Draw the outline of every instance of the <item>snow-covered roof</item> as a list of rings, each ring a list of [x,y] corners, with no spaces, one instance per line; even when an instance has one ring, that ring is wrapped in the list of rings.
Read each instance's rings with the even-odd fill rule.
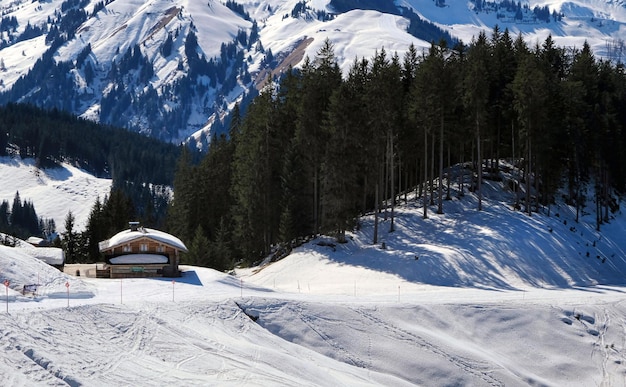
[[[25,241],[35,246],[41,245],[44,241],[44,239],[39,237],[31,236]]]
[[[31,248],[22,248],[21,250],[27,254],[44,262],[50,265],[63,265],[65,257],[62,249],[54,247],[35,247]]]
[[[160,263],[167,264],[168,262],[168,257],[162,255],[154,254],[129,254],[125,255],[119,256],[109,259],[110,264],[162,264]]]
[[[165,244],[182,251],[187,252],[188,250],[182,241],[178,238],[170,234],[154,229],[140,227],[135,230],[128,229],[120,232],[109,239],[101,242],[99,242],[99,250],[102,251],[107,250],[130,243],[131,242],[139,239],[146,238]]]

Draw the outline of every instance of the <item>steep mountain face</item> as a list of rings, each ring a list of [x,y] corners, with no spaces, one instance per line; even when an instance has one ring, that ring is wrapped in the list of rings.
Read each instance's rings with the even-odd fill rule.
[[[297,67],[306,56],[313,58],[326,39],[332,41],[340,67],[346,71],[355,58],[369,58],[380,48],[402,55],[412,43],[420,49],[439,39],[469,41],[482,30],[489,31],[497,24],[536,42],[552,34],[558,45],[580,48],[586,39],[598,54],[621,60],[624,54],[623,34],[626,10],[622,1],[580,0],[567,1],[549,0],[524,2],[472,0],[468,2],[404,0],[287,0],[192,1],[186,0],[16,0],[0,4],[0,103],[23,102],[43,107],[65,110],[94,121],[125,127],[168,141],[177,142],[189,139],[204,143],[209,134],[226,130],[224,119],[235,103],[253,95],[266,80],[291,66]]]

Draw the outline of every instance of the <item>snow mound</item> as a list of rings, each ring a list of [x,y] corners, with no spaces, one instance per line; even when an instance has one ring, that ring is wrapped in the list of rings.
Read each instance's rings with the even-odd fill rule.
[[[0,244],[0,282],[9,281],[8,291],[10,300],[17,302],[27,302],[40,300],[45,297],[52,298],[67,297],[69,288],[71,298],[90,298],[94,296],[94,288],[79,279],[68,275],[29,254],[33,252],[33,248],[7,247]],[[36,298],[23,295],[24,286],[36,285]]]
[[[483,211],[477,211],[477,199],[473,194],[454,196],[444,203],[444,214],[436,214],[436,205],[428,209],[428,219],[423,219],[423,209],[413,199],[395,208],[394,231],[389,233],[391,222],[390,214],[379,226],[379,242],[373,245],[374,216],[370,214],[362,218],[359,230],[348,234],[348,244],[336,244],[329,238],[316,239],[296,249],[284,259],[253,270],[238,270],[250,281],[262,286],[294,292],[347,294],[362,293],[366,294],[397,293],[399,287],[440,286],[464,288],[516,290],[532,287],[563,288],[600,285],[622,285],[626,277],[626,220],[622,215],[626,210],[623,203],[608,223],[602,225],[600,232],[595,229],[595,214],[585,212],[579,222],[575,222],[575,208],[563,204],[553,205],[549,215],[546,207],[539,213],[528,214],[512,209],[512,194],[505,192],[502,182],[486,181],[484,189]],[[333,287],[321,285],[331,282]]]

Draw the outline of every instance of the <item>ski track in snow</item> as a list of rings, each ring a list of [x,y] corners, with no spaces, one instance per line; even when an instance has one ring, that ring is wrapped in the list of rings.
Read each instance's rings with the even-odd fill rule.
[[[531,217],[509,210],[510,198],[486,182],[483,212],[475,211],[476,199],[471,193],[445,202],[443,216],[429,208],[429,219],[422,219],[419,205],[412,201],[396,208],[396,231],[388,233],[389,220],[380,222],[380,238],[387,246],[371,245],[373,216],[363,217],[360,231],[348,233],[348,243],[329,246],[331,238],[323,237],[295,249],[287,258],[257,268],[237,269],[234,276],[203,268],[182,266],[185,274],[174,283],[169,279],[135,279],[111,280],[69,276],[31,257],[26,249],[0,246],[0,280],[9,279],[8,298],[0,292],[0,374],[10,386],[211,385],[311,386],[352,385],[601,386],[626,386],[626,323],[625,284],[624,205],[598,235],[593,226],[594,214],[586,214],[575,224],[572,208],[562,205],[553,207],[554,217],[536,213]],[[41,175],[33,183],[29,162],[11,161],[11,173],[0,167],[2,176],[31,183],[34,204],[46,195],[44,185],[84,173],[69,167]],[[38,295],[26,297],[19,293],[23,285],[39,283]],[[81,189],[67,189],[69,198],[81,196]],[[8,315],[2,308],[8,299]],[[3,187],[13,196],[12,187]]]

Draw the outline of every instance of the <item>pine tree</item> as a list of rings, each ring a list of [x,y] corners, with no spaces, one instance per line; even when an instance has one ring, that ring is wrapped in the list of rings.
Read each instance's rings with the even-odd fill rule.
[[[205,235],[205,233],[201,225],[198,225],[195,231],[189,247],[189,251],[185,254],[184,259],[185,263],[190,265],[199,266],[209,267],[209,258],[211,249],[209,240]]]
[[[67,214],[65,218],[65,230],[62,234],[62,245],[65,255],[65,262],[69,264],[74,263],[78,263],[79,261],[78,250],[79,252],[79,236],[74,230],[75,222],[75,218],[73,214],[70,209]]]
[[[491,171],[496,172],[499,170],[499,161],[501,158],[501,150],[504,146],[506,150],[508,144],[513,144],[512,134],[508,128],[510,128],[514,119],[514,112],[512,108],[512,93],[509,86],[515,75],[516,66],[513,46],[513,42],[507,29],[502,33],[497,25],[493,31],[490,43],[489,77],[489,131],[491,150],[490,154],[491,164]]]
[[[269,253],[271,244],[275,242],[280,215],[279,205],[280,191],[280,167],[276,162],[281,154],[281,150],[274,147],[273,139],[274,129],[272,122],[274,108],[273,89],[269,89],[262,92],[249,107],[248,113],[244,121],[238,141],[235,145],[235,152],[233,164],[233,179],[232,194],[236,204],[233,213],[235,225],[235,236],[239,246],[248,260],[254,260]]]
[[[178,235],[181,240],[191,240],[195,231],[195,225],[198,225],[197,218],[198,214],[195,210],[196,196],[194,192],[195,188],[194,172],[195,168],[192,164],[191,152],[185,147],[183,147],[177,165],[174,181],[174,196],[168,208],[168,228],[173,234]]]
[[[404,107],[401,112],[403,125],[399,129],[399,133],[398,150],[400,166],[405,173],[404,192],[405,190],[405,201],[410,187],[416,187],[416,198],[419,193],[419,153],[415,150],[420,149],[420,137],[416,125],[414,97],[412,90],[415,88],[416,77],[420,58],[415,47],[412,43],[403,58],[402,73],[403,92],[404,98],[403,105]]]
[[[232,238],[228,227],[223,217],[219,223],[214,239],[211,246],[211,260],[210,267],[220,271],[225,271],[233,268],[232,248],[231,243]]]
[[[420,64],[418,72],[420,77],[419,90],[415,92],[420,94],[419,100],[422,122],[426,126],[426,130],[433,135],[433,140],[437,132],[439,139],[439,159],[437,163],[439,172],[438,185],[438,208],[437,213],[443,213],[443,159],[446,116],[449,112],[450,107],[455,98],[454,93],[454,86],[451,82],[452,78],[448,62],[447,49],[445,41],[441,41],[439,45],[431,44],[428,55],[424,57]],[[430,165],[435,166],[435,161],[433,158]]]
[[[115,187],[112,187],[108,198],[106,198],[103,204],[103,213],[104,221],[107,226],[107,235],[113,235],[128,227],[128,222],[136,220],[136,216],[133,203],[130,197],[125,194],[122,190]]]
[[[341,72],[337,63],[332,43],[327,39],[316,55],[312,63],[305,59],[305,63],[302,69],[302,95],[298,109],[297,126],[297,140],[302,150],[306,149],[306,163],[307,169],[303,171],[309,180],[313,226],[314,233],[318,233],[322,223],[321,216],[322,212],[320,199],[321,187],[321,177],[320,173],[323,155],[323,149],[327,134],[323,130],[323,118],[330,102],[330,98],[335,89],[341,84]]]
[[[554,200],[554,196],[561,183],[569,155],[566,147],[562,145],[566,134],[564,127],[563,112],[567,109],[563,104],[564,98],[550,98],[550,96],[559,96],[562,92],[562,83],[566,73],[565,54],[563,49],[557,48],[551,36],[548,36],[542,45],[535,54],[538,58],[541,71],[544,75],[545,83],[543,88],[545,92],[545,100],[542,108],[543,114],[543,124],[536,142],[536,175],[540,178],[535,181],[538,199],[541,204],[548,207],[548,215],[550,211],[550,205]],[[542,181],[539,187],[539,179]]]
[[[19,191],[16,191],[13,201],[10,214],[9,221],[11,225],[15,228],[22,224],[23,220],[23,215],[21,197],[20,199]]]
[[[476,165],[477,183],[475,188],[478,198],[478,210],[482,210],[482,175],[483,173],[482,132],[487,120],[488,88],[484,86],[489,83],[488,68],[489,49],[485,33],[481,32],[476,40],[472,41],[467,53],[467,69],[464,80],[464,99],[466,108],[472,119],[476,137],[477,161]]]
[[[212,139],[207,153],[199,165],[195,174],[195,192],[197,196],[195,200],[196,204],[197,218],[198,224],[202,225],[208,239],[210,239],[214,236],[219,226],[219,220],[230,216],[231,206],[233,201],[230,190],[232,169],[231,168],[234,150],[234,146],[233,142],[228,140],[225,135],[221,135]]]
[[[322,166],[322,186],[323,230],[336,233],[337,241],[341,243],[346,243],[345,231],[354,223],[354,219],[358,213],[359,201],[359,192],[358,181],[362,174],[360,170],[358,160],[361,156],[361,140],[368,141],[355,133],[363,124],[360,113],[363,109],[362,97],[363,89],[360,83],[358,67],[353,67],[347,80],[332,95],[324,128],[328,135],[328,141],[325,148],[324,159]]]
[[[5,233],[9,232],[10,218],[9,208],[9,204],[8,201],[4,200],[0,203],[0,232]]]
[[[391,199],[391,206],[385,206],[385,216],[389,215],[386,210],[391,209],[390,233],[394,230],[395,180],[395,170],[397,134],[402,124],[400,112],[404,101],[402,90],[401,67],[397,56],[389,59],[385,50],[381,50],[375,54],[372,63],[366,89],[366,115],[372,142],[372,152],[369,157],[374,158],[378,172],[375,180],[370,184],[378,184],[383,191],[382,197]]]
[[[596,62],[589,46],[585,41],[582,50],[575,52],[568,77],[572,91],[579,92],[577,100],[580,104],[581,109],[577,112],[570,112],[574,114],[579,114],[578,118],[572,116],[572,121],[582,125],[570,127],[572,136],[574,156],[577,172],[574,181],[576,185],[574,189],[577,212],[577,219],[584,204],[583,188],[589,180],[592,167],[595,163],[599,150],[596,146],[597,142],[596,132],[599,121],[597,115],[597,83],[598,70]]]
[[[92,207],[84,233],[87,243],[88,261],[93,262],[98,262],[100,259],[99,242],[104,240],[111,235],[107,235],[108,226],[103,215],[103,208],[99,196]]]
[[[533,161],[535,157],[533,153],[533,148],[539,132],[544,128],[545,116],[545,105],[547,96],[545,90],[546,78],[540,67],[536,55],[527,55],[520,63],[513,81],[511,87],[514,94],[514,108],[518,116],[522,131],[521,133],[524,140],[525,155],[526,211],[530,216],[532,212],[532,180],[537,178]]]

